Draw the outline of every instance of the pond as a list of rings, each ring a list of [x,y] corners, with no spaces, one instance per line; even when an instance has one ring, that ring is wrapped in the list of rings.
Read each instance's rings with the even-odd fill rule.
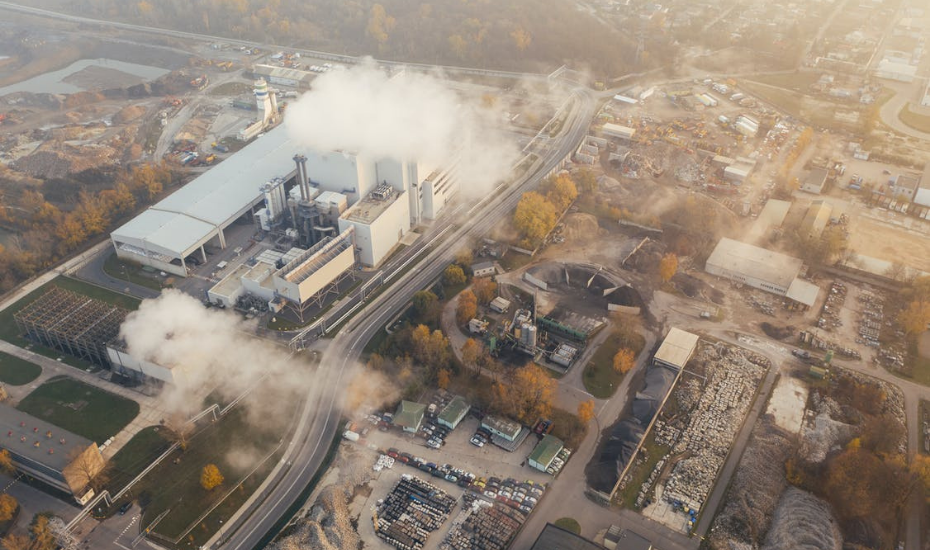
[[[97,59],[84,59],[77,61],[62,69],[45,73],[21,82],[13,84],[0,88],[0,96],[17,92],[50,93],[70,94],[82,91],[86,89],[106,87],[105,82],[100,82],[98,86],[84,87],[64,81],[69,77],[90,67],[96,67],[113,71],[118,71],[148,81],[156,79],[169,72],[169,70],[158,67],[125,62],[103,58]]]

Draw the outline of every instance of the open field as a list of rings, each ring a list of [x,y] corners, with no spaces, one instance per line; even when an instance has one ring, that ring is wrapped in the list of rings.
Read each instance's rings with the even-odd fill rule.
[[[900,121],[910,128],[923,132],[930,133],[930,116],[917,113],[911,110],[909,103],[898,114]]]
[[[754,81],[803,93],[809,91],[811,85],[818,81],[820,74],[813,72],[800,72],[791,74],[773,74],[753,76]]]
[[[622,343],[618,333],[614,333],[597,349],[589,363],[584,367],[583,378],[585,389],[595,397],[601,399],[610,398],[622,380],[624,375],[613,369],[613,357],[621,347]],[[638,345],[633,348],[634,355],[638,356],[645,343],[640,335]]]
[[[27,396],[16,407],[22,411],[94,441],[98,444],[115,435],[133,420],[139,412],[139,405],[135,402],[64,376],[51,379]]]
[[[142,266],[133,262],[124,261],[117,256],[116,253],[110,253],[103,265],[104,272],[113,277],[146,287],[160,292],[164,287],[156,278],[155,274],[149,274],[142,270]]]
[[[0,381],[13,386],[19,386],[24,385],[36,379],[41,373],[41,367],[32,363],[6,353],[0,352]]]
[[[115,454],[109,462],[107,471],[111,486],[117,490],[121,489],[170,446],[170,442],[165,438],[166,429],[158,426],[151,426],[139,432],[124,446]]]
[[[905,229],[894,228],[861,216],[850,226],[850,246],[856,253],[891,262],[899,262],[910,267],[930,272],[930,241],[927,237]]]

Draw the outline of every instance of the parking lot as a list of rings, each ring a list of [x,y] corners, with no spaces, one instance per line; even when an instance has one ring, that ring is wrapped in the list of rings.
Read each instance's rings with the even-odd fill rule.
[[[489,443],[480,448],[469,442],[481,424],[478,419],[468,415],[456,428],[449,433],[440,449],[433,449],[427,446],[424,437],[392,428],[387,431],[380,431],[371,427],[363,444],[369,448],[384,451],[395,448],[398,453],[406,453],[438,465],[446,464],[484,479],[497,478],[502,482],[508,478],[520,483],[529,481],[542,485],[552,481],[552,476],[529,467],[525,462],[539,440],[533,433],[512,453]],[[377,548],[393,548],[389,544],[376,536],[371,518],[377,503],[389,494],[404,474],[413,475],[430,482],[457,500],[456,505],[451,514],[454,519],[467,509],[463,499],[466,489],[454,483],[419,470],[413,465],[396,460],[391,468],[385,468],[375,474],[375,479],[371,483],[371,493],[362,505],[358,528],[363,540],[370,541]],[[438,550],[456,521],[446,521],[439,529],[431,534],[424,548]],[[375,465],[378,454],[372,454],[371,466]]]

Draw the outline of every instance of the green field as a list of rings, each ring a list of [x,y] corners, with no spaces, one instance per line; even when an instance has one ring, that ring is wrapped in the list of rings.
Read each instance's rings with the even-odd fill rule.
[[[586,390],[596,398],[603,399],[610,398],[619,386],[624,375],[613,369],[613,357],[624,344],[616,331],[608,337],[595,352],[589,363],[585,365],[582,378]],[[638,340],[630,347],[637,357],[645,344],[643,337],[637,334]]]
[[[561,528],[576,534],[579,535],[581,534],[581,527],[578,521],[573,518],[569,517],[558,518],[554,523],[554,525]]]
[[[111,491],[121,489],[170,446],[170,442],[165,436],[166,428],[157,426],[151,426],[140,431],[112,457],[107,466],[107,476],[110,481]]]
[[[930,115],[925,115],[912,111],[909,104],[900,111],[898,116],[902,123],[911,128],[921,132],[930,133]]]
[[[36,379],[41,373],[41,367],[33,363],[5,353],[0,352],[0,381],[13,386],[19,386],[24,385]]]
[[[65,376],[51,379],[25,397],[16,408],[20,410],[96,442],[101,443],[110,437],[115,435],[133,420],[139,413],[138,403]]]

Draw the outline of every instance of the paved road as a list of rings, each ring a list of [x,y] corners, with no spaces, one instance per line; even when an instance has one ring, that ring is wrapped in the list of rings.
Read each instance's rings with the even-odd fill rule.
[[[882,106],[880,110],[880,118],[883,123],[895,131],[905,135],[919,139],[930,141],[930,134],[916,130],[904,124],[899,118],[899,113],[913,100],[917,87],[913,84],[895,83],[885,82],[886,86],[895,91],[895,95]]]

